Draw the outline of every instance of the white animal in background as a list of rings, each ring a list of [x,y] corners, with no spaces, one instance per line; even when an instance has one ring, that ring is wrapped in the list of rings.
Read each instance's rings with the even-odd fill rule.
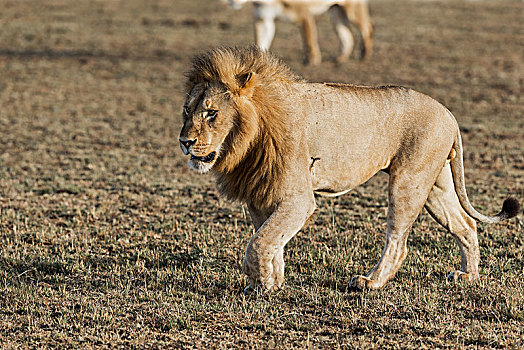
[[[337,58],[337,62],[343,62],[347,60],[353,51],[355,41],[352,30],[352,22],[359,28],[362,38],[360,53],[361,58],[369,57],[373,49],[373,29],[370,18],[367,0],[265,0],[261,1],[251,0],[227,0],[234,9],[238,9],[248,2],[253,2],[253,12],[255,23],[255,38],[257,46],[264,50],[269,50],[275,34],[275,19],[282,19],[290,20],[301,25],[301,29],[306,57],[306,61],[310,64],[315,65],[321,63],[321,57],[316,26],[315,17],[329,10],[334,29],[339,39],[340,45],[340,52]]]

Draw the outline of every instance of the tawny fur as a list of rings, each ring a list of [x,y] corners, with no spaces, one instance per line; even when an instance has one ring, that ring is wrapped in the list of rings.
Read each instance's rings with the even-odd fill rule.
[[[224,147],[227,151],[227,155],[218,159],[214,166],[217,176],[217,183],[221,193],[230,199],[243,201],[250,200],[260,208],[271,208],[281,199],[282,195],[279,185],[286,168],[288,158],[282,156],[282,152],[289,148],[292,141],[287,137],[290,126],[286,120],[291,106],[287,106],[281,96],[276,93],[275,85],[286,84],[301,81],[282,62],[273,56],[253,48],[246,50],[237,49],[215,50],[195,58],[192,69],[188,74],[187,91],[191,91],[195,85],[219,80],[230,94],[240,119],[225,141]],[[250,96],[240,95],[240,78],[250,73],[256,74],[256,83],[249,86]],[[245,103],[248,97],[251,104]]]
[[[283,247],[299,231],[315,209],[314,193],[332,196],[340,195],[363,183],[380,170],[389,174],[388,208],[386,243],[378,264],[365,276],[355,276],[350,283],[353,288],[380,288],[395,275],[408,253],[407,238],[412,224],[423,207],[453,235],[460,248],[461,268],[450,274],[449,279],[471,281],[479,278],[478,267],[480,256],[475,220],[490,223],[500,222],[518,214],[520,208],[517,199],[506,199],[500,214],[487,217],[474,209],[468,199],[465,187],[462,144],[458,124],[450,111],[430,97],[407,88],[391,86],[370,87],[341,84],[308,83],[295,75],[275,57],[254,47],[217,49],[196,57],[187,76],[184,122],[180,136],[181,147],[185,154],[191,155],[190,166],[200,172],[213,171],[220,191],[229,198],[246,202],[256,229],[246,249],[242,270],[249,276],[250,288],[260,284],[267,289],[280,288],[284,279]]]

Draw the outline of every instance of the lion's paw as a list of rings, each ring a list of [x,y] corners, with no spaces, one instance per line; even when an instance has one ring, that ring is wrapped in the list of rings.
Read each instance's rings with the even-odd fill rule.
[[[266,292],[276,291],[282,287],[284,279],[281,275],[280,271],[273,270],[273,265],[269,263],[262,265],[266,268],[257,268],[246,259],[245,258],[242,267],[244,273],[248,276],[249,280],[249,284],[244,290],[244,294],[248,294],[249,292],[259,288],[263,291]]]
[[[465,281],[470,282],[480,279],[478,273],[466,273],[462,271],[458,270],[450,273],[447,278],[447,281],[451,283],[456,283],[461,281]]]
[[[372,282],[369,278],[361,275],[358,275],[353,277],[350,281],[350,285],[349,286],[350,290],[359,291],[360,291],[371,288],[370,286]]]
[[[270,258],[260,259],[260,255],[253,251],[251,247],[248,247],[247,251],[242,263],[242,269],[249,279],[249,285],[244,292],[247,293],[252,290],[259,288],[265,292],[271,292],[281,289],[284,282],[284,262],[282,254],[276,254]]]
[[[251,294],[256,291],[259,291],[263,293],[266,292],[275,292],[282,289],[283,288],[282,284],[277,285],[277,284],[270,286],[264,285],[261,283],[255,284],[250,284],[244,288],[243,293],[246,296]]]

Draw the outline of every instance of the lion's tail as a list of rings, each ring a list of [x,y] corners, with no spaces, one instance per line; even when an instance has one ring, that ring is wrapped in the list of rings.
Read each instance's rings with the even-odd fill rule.
[[[451,169],[453,177],[454,185],[459,201],[461,205],[468,215],[479,221],[487,223],[497,223],[515,216],[520,212],[520,205],[517,199],[511,197],[506,199],[503,204],[502,209],[498,214],[491,216],[487,216],[480,213],[473,207],[469,201],[466,190],[464,174],[463,157],[463,150],[460,132],[457,127],[457,134],[454,141],[453,148],[457,155],[450,161]]]

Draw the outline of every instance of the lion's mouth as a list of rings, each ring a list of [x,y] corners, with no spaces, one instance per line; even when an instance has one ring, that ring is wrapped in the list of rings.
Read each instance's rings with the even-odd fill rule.
[[[215,158],[216,156],[216,152],[211,152],[211,153],[205,156],[201,157],[193,155],[191,155],[191,160],[197,160],[201,162],[208,163],[212,162]]]

